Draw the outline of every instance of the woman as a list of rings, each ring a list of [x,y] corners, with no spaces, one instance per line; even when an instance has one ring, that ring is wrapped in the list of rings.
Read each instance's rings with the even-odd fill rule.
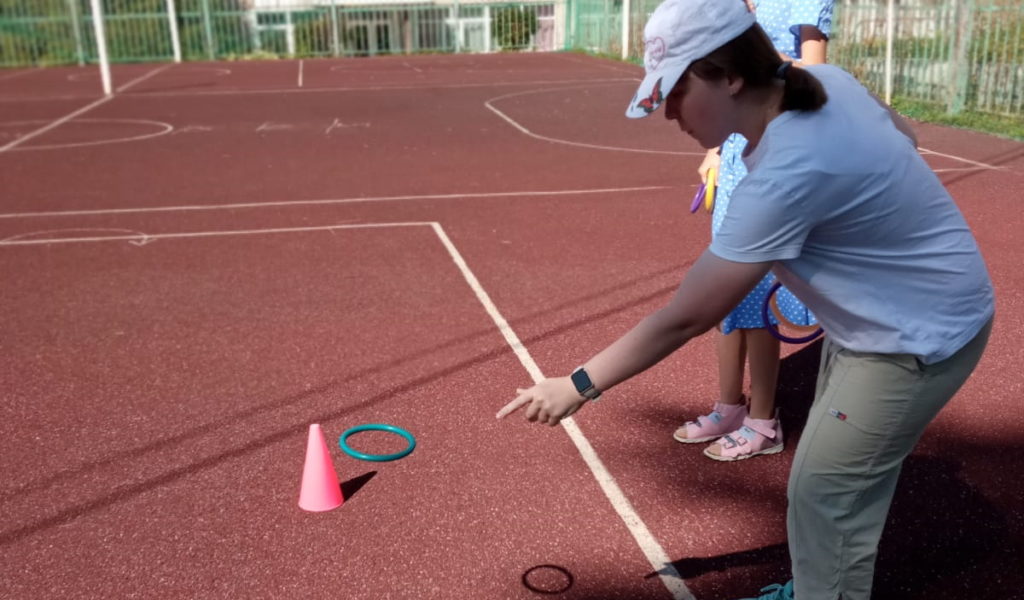
[[[741,0],[667,0],[654,11],[645,29],[645,77],[626,112],[631,117],[647,116],[665,103],[665,117],[706,148],[718,146],[734,131],[747,138],[747,176],[736,186],[722,228],[686,275],[671,301],[586,362],[570,376],[547,379],[525,390],[498,412],[499,418],[521,408],[528,420],[554,425],[609,388],[647,369],[721,320],[770,270],[814,313],[827,334],[815,399],[794,458],[789,481],[787,525],[794,581],[767,589],[764,598],[869,600],[878,541],[902,464],[926,427],[973,371],[986,344],[994,312],[993,289],[979,249],[956,205],[917,151],[910,126],[841,69],[827,64],[795,69],[782,60]]]

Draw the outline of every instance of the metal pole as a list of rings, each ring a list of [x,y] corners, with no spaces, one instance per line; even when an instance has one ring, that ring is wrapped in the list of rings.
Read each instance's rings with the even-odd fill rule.
[[[286,49],[289,57],[294,58],[296,54],[296,45],[292,10],[290,8],[285,12],[286,18],[285,30],[286,36]]]
[[[621,41],[622,45],[621,58],[624,60],[628,59],[630,50],[629,46],[630,42],[630,0],[622,0],[622,14]]]
[[[96,40],[98,57],[103,90],[106,96],[112,95],[112,89],[111,78],[103,18],[101,4],[101,0],[91,0],[91,6],[95,36]]]
[[[85,52],[81,27],[81,23],[77,4],[77,0],[67,0],[69,10],[72,22],[72,27],[75,40],[77,57],[79,66],[85,66]]]
[[[336,0],[331,0],[331,4],[330,8],[331,12],[332,38],[332,43],[333,55],[336,57],[340,56],[340,43],[339,28],[337,12],[337,5]]]
[[[965,107],[971,67],[970,60],[970,53],[973,23],[974,0],[964,0],[958,4],[957,20],[958,26],[956,34],[956,56],[952,58],[955,76],[953,83],[952,96],[949,100],[947,108],[947,114],[959,114]]]
[[[455,53],[461,53],[463,28],[460,16],[459,4],[458,0],[454,0],[453,5],[455,29]]]
[[[244,18],[248,28],[252,50],[257,52],[262,51],[261,30],[259,23],[258,15],[256,11],[255,5],[253,0],[248,0],[244,4],[245,14]]]
[[[885,100],[886,104],[891,104],[892,98],[893,72],[893,52],[895,12],[894,5],[894,0],[888,0],[887,9],[886,36],[885,63],[885,71],[884,75],[885,83]]]
[[[210,6],[209,4],[209,0],[202,0],[202,11],[204,30],[205,42],[206,44],[208,57],[211,61],[215,59],[215,55],[213,35]]]
[[[181,52],[180,38],[176,15],[175,0],[166,0],[166,4],[174,59],[174,63],[180,63],[182,59]]]

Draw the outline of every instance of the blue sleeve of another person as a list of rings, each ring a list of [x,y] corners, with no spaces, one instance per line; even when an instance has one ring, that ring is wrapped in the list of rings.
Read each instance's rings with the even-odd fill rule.
[[[831,28],[834,0],[757,0],[755,14],[758,22],[768,35],[776,49],[786,55],[796,59],[800,58],[801,42],[799,35],[800,27],[804,25],[816,26],[827,38],[831,33]]]
[[[799,30],[802,25],[815,25],[823,35],[830,38],[834,0],[791,0],[788,25],[791,33],[799,39]]]

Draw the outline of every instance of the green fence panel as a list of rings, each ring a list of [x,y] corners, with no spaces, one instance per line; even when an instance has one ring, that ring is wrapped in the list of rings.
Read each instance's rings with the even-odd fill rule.
[[[938,105],[953,113],[968,110],[1008,115],[1020,115],[1022,108],[1022,84],[1024,80],[1024,5],[1019,1],[1009,2],[997,0],[959,0],[939,4],[907,2],[895,6],[893,45],[892,88],[894,96]],[[885,3],[855,3],[848,1],[837,6],[834,32],[829,49],[830,61],[845,68],[878,93],[885,88],[886,12]]]
[[[873,91],[882,94],[890,77],[894,96],[934,104],[954,113],[966,110],[1013,116],[1021,115],[1024,101],[1024,4],[1021,0],[904,0],[896,2],[894,9],[891,73],[886,68],[887,26],[887,0],[837,0],[828,60],[852,72]],[[572,48],[618,56],[621,51],[621,0],[570,0],[567,39]],[[629,0],[629,60],[640,62],[643,56],[642,30],[658,0]]]
[[[79,0],[0,0],[0,66],[38,66],[81,63],[85,61],[86,44],[81,16],[77,9]]]
[[[621,26],[622,5],[621,0],[573,0],[570,4],[569,30],[566,36],[569,47],[594,53],[609,54],[617,56],[621,54]]]

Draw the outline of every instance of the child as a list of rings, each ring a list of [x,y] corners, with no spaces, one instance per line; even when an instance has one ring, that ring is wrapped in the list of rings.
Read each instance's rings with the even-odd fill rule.
[[[775,412],[775,397],[780,355],[780,342],[765,328],[761,309],[774,277],[769,273],[719,325],[721,334],[717,338],[717,351],[720,395],[711,413],[686,423],[675,431],[673,437],[681,443],[702,443],[718,439],[703,451],[705,455],[715,460],[732,461],[781,452],[783,448],[783,432]],[[795,59],[804,65],[824,63],[834,0],[760,0],[757,4],[747,3],[784,60]],[[732,192],[748,171],[741,160],[748,141],[741,134],[732,134],[720,149],[710,149],[699,169],[700,178],[706,183],[709,169],[715,168],[717,173],[717,190],[712,218],[712,237],[716,234],[725,218]],[[786,315],[805,312],[799,302],[782,288],[775,297],[788,300],[788,304],[779,304]],[[749,407],[743,393],[744,365],[750,360],[750,386]]]

